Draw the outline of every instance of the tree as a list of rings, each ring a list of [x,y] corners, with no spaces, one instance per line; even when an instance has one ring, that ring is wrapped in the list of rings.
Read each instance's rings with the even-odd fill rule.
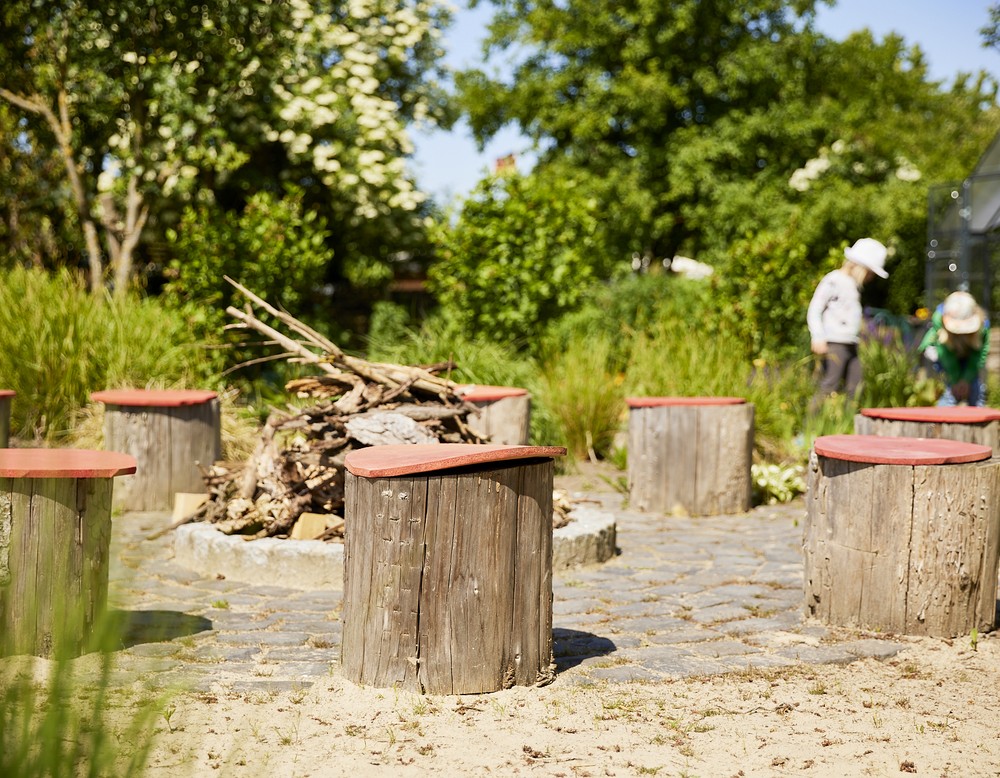
[[[506,123],[515,123],[542,149],[541,162],[588,170],[604,185],[600,197],[608,205],[623,254],[638,251],[657,257],[672,256],[690,232],[676,213],[677,198],[668,186],[676,135],[686,129],[711,125],[737,106],[766,105],[774,98],[778,86],[767,60],[775,48],[798,36],[799,17],[811,13],[814,1],[757,0],[749,3],[730,0],[683,0],[679,2],[584,0],[499,0],[488,43],[492,52],[512,47],[524,52],[509,83],[497,82],[478,69],[460,75],[457,80],[473,131],[484,140]]]
[[[5,74],[0,97],[23,115],[23,145],[37,156],[57,148],[88,264],[91,288],[101,288],[109,264],[117,292],[128,286],[139,241],[160,236],[186,203],[222,199],[237,209],[262,188],[279,194],[287,182],[306,188],[310,205],[331,212],[336,232],[355,233],[367,222],[410,218],[422,199],[405,173],[405,157],[411,150],[404,130],[407,121],[445,116],[440,90],[427,76],[440,53],[434,44],[437,28],[447,22],[448,12],[434,0],[350,0],[344,3],[313,3],[308,0],[222,0],[209,4],[180,6],[168,0],[142,0],[125,4],[92,0],[9,0],[0,11],[0,62]]]
[[[522,341],[577,305],[588,285],[608,274],[598,202],[579,181],[535,175],[527,176],[507,172],[484,179],[463,204],[456,225],[440,224],[437,232],[438,260],[430,269],[429,284],[446,311],[471,335],[486,335],[503,343]]]
[[[619,257],[636,250],[657,261],[680,253],[710,262],[716,269],[716,308],[739,321],[754,351],[788,348],[803,329],[803,297],[848,242],[867,234],[881,239],[893,249],[893,285],[876,288],[882,303],[908,313],[919,295],[928,184],[965,175],[1000,126],[995,83],[983,75],[962,77],[951,87],[929,80],[922,52],[893,35],[878,43],[866,31],[839,43],[817,33],[812,25],[815,3],[809,0],[683,0],[679,2],[576,0],[498,0],[487,52],[514,50],[519,56],[511,82],[499,81],[476,69],[460,75],[461,98],[477,136],[482,140],[511,122],[532,138],[541,153],[536,171],[588,176],[608,225],[608,248]]]

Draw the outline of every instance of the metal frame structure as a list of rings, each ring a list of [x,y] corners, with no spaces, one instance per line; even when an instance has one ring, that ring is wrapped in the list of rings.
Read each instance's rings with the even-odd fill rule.
[[[926,305],[930,311],[951,292],[957,290],[969,291],[991,314],[1000,307],[992,295],[999,290],[994,278],[1000,270],[1000,134],[992,142],[969,177],[958,183],[936,185],[930,188],[928,199],[928,238],[926,252],[925,283]]]

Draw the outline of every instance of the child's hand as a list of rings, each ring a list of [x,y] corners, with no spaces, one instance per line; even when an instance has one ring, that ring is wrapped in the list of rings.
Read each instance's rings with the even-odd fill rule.
[[[960,401],[964,401],[968,399],[969,389],[969,385],[967,381],[962,380],[955,383],[952,387],[952,393],[956,400]]]

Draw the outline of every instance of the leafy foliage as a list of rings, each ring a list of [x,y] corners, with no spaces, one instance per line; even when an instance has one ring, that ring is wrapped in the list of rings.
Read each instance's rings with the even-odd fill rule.
[[[280,200],[265,191],[254,195],[240,214],[207,205],[186,208],[178,229],[167,232],[174,250],[166,290],[174,301],[197,304],[215,327],[221,324],[235,289],[222,278],[227,276],[247,286],[270,302],[305,315],[320,293],[325,268],[332,258],[332,252],[326,245],[327,232],[325,220],[314,211],[303,211],[301,190],[293,189]]]
[[[124,291],[130,279],[134,255],[173,225],[186,203],[214,202],[237,212],[258,191],[280,192],[287,182],[306,189],[306,201],[335,227],[328,238],[338,260],[366,266],[388,263],[391,253],[420,243],[419,211],[423,200],[406,170],[406,157],[412,150],[405,127],[412,120],[448,121],[448,104],[434,78],[441,52],[435,42],[437,29],[448,23],[450,12],[436,0],[355,0],[318,6],[306,0],[229,0],[182,7],[168,0],[122,3],[87,0],[11,0],[0,6],[0,64],[5,74],[0,101],[19,115],[19,148],[41,164],[58,148],[62,186],[55,190],[46,215],[55,222],[74,214],[72,253],[88,257],[91,289],[102,287],[108,261],[114,268],[116,289]],[[363,272],[330,267],[330,276],[362,278]],[[24,176],[7,179],[20,191],[28,191],[32,182]]]
[[[489,335],[504,342],[522,342],[550,322],[576,307],[589,283],[608,274],[597,201],[586,194],[584,185],[573,180],[512,174],[486,178],[464,203],[455,226],[440,224],[437,233],[439,259],[430,272],[431,289],[452,317],[473,335]]]
[[[124,386],[216,388],[221,360],[219,352],[197,337],[187,319],[151,300],[140,300],[130,296],[117,301],[88,294],[77,277],[64,269],[50,276],[41,271],[16,268],[0,274],[0,352],[3,356],[3,388],[18,392],[11,407],[11,434],[26,439],[60,440],[68,434],[76,413],[88,403],[91,391]]]
[[[608,257],[645,256],[654,265],[679,253],[714,265],[716,306],[725,322],[758,356],[784,358],[803,347],[805,306],[813,286],[853,240],[870,234],[891,247],[891,282],[870,288],[871,302],[898,312],[910,312],[920,303],[928,185],[965,176],[1000,126],[995,83],[985,76],[961,78],[949,88],[929,80],[922,52],[893,35],[877,43],[866,30],[838,43],[818,34],[811,25],[815,2],[707,0],[550,3],[545,0],[500,0],[491,29],[490,50],[514,53],[517,63],[512,81],[500,81],[479,69],[459,74],[461,96],[476,135],[484,140],[514,122],[539,148],[538,175],[589,176],[588,196],[596,199],[605,218]]]

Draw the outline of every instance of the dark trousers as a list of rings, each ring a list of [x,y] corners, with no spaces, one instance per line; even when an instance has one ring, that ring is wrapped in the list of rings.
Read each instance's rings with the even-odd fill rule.
[[[857,344],[828,343],[828,351],[823,360],[823,373],[819,387],[819,394],[825,396],[834,392],[843,391],[850,399],[855,399],[862,380],[862,366],[858,354]]]

